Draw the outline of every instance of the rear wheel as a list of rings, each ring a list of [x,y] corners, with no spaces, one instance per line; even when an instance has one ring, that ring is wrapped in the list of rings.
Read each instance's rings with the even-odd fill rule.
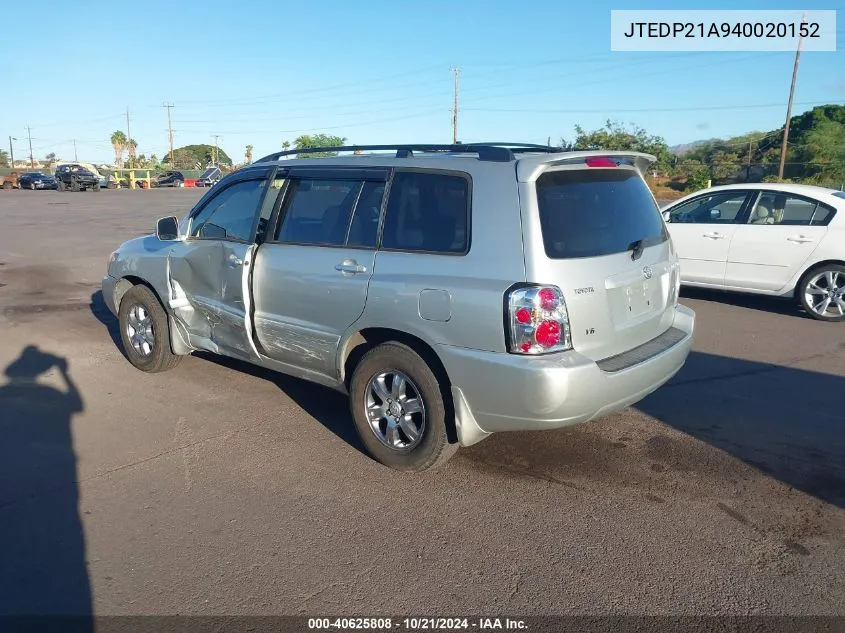
[[[820,321],[838,322],[845,321],[845,266],[834,264],[829,264],[809,271],[798,284],[798,297],[801,305],[807,312],[810,317]]]
[[[72,179],[71,184],[71,191],[74,192],[78,192],[81,190],[79,182],[75,179]]]
[[[147,286],[135,285],[122,297],[118,313],[122,343],[128,359],[136,368],[149,373],[156,373],[171,369],[178,365],[182,357],[172,353],[170,346],[170,335],[167,315],[154,293]]]
[[[387,342],[376,347],[365,354],[355,369],[350,384],[350,404],[353,420],[359,436],[369,452],[377,461],[396,470],[409,471],[423,471],[441,466],[457,451],[458,445],[449,443],[446,426],[446,408],[437,378],[425,361],[409,347],[396,342]]]

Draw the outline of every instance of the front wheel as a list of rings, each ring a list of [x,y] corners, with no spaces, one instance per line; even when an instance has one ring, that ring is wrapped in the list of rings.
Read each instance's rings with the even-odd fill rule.
[[[451,458],[457,450],[458,445],[449,443],[446,425],[446,407],[440,385],[435,375],[425,361],[409,347],[396,342],[386,342],[367,352],[354,370],[350,385],[350,404],[353,420],[359,436],[369,452],[377,461],[396,470],[417,472],[439,467]]]
[[[810,317],[820,321],[837,322],[845,321],[845,266],[829,264],[811,271],[804,276],[798,286],[798,295],[801,306],[805,309]]]
[[[169,325],[167,315],[153,292],[147,286],[135,285],[122,297],[118,313],[122,343],[128,359],[136,368],[149,373],[162,372],[173,368],[180,363],[182,357],[172,353],[169,337]]]

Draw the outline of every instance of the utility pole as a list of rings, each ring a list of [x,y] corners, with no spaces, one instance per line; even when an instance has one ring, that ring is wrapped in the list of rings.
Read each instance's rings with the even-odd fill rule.
[[[14,164],[14,160],[13,141],[18,139],[14,137],[9,136],[10,158],[10,166],[13,170],[15,166]]]
[[[174,106],[170,103],[166,103],[162,106],[167,109],[168,131],[168,139],[170,150],[170,162],[172,168],[174,161],[173,150],[173,134],[171,120],[171,110]]]
[[[787,148],[793,98],[800,58],[803,45],[803,31],[799,36],[799,41],[794,63],[785,125],[782,143],[778,176],[779,180],[783,178]],[[802,15],[802,27],[806,22],[806,13]]]
[[[34,160],[32,148],[31,137],[31,129],[28,125],[27,128],[29,144],[29,151],[30,165],[33,170],[34,168]]]
[[[458,106],[459,82],[460,68],[451,68],[454,75],[454,103],[452,111],[453,144],[457,144],[458,140]]]
[[[75,139],[73,139],[74,152],[74,156],[75,162],[78,162],[77,148]]]
[[[130,124],[129,113],[129,109],[127,105],[126,112],[126,124],[127,128],[126,130],[127,142],[127,146],[131,146]],[[131,163],[132,161],[130,155],[130,167],[132,167]]]
[[[214,162],[214,166],[217,167],[219,162],[218,160],[219,156],[219,152],[218,141],[219,135],[214,135],[215,143]]]

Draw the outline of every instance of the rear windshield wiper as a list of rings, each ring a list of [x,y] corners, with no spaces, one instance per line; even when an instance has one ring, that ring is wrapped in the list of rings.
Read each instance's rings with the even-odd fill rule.
[[[632,250],[631,259],[636,260],[640,258],[643,252],[644,248],[644,239],[639,239],[629,244],[627,250]]]

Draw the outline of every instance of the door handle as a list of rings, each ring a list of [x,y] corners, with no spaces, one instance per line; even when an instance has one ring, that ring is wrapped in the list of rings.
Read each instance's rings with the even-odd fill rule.
[[[720,233],[714,232],[710,232],[712,233],[706,233],[702,236],[711,239],[723,239],[727,236],[725,235]]]
[[[802,244],[800,243],[805,243],[814,242],[815,240],[807,237],[803,235],[799,235],[795,236],[790,236],[785,239],[792,242]]]
[[[359,264],[354,260],[345,260],[345,261],[334,266],[335,270],[345,273],[350,273],[354,274],[359,273],[363,273],[367,270],[365,266]]]
[[[239,258],[232,252],[228,257],[228,264],[230,268],[235,268],[238,266],[243,265],[244,260]]]

